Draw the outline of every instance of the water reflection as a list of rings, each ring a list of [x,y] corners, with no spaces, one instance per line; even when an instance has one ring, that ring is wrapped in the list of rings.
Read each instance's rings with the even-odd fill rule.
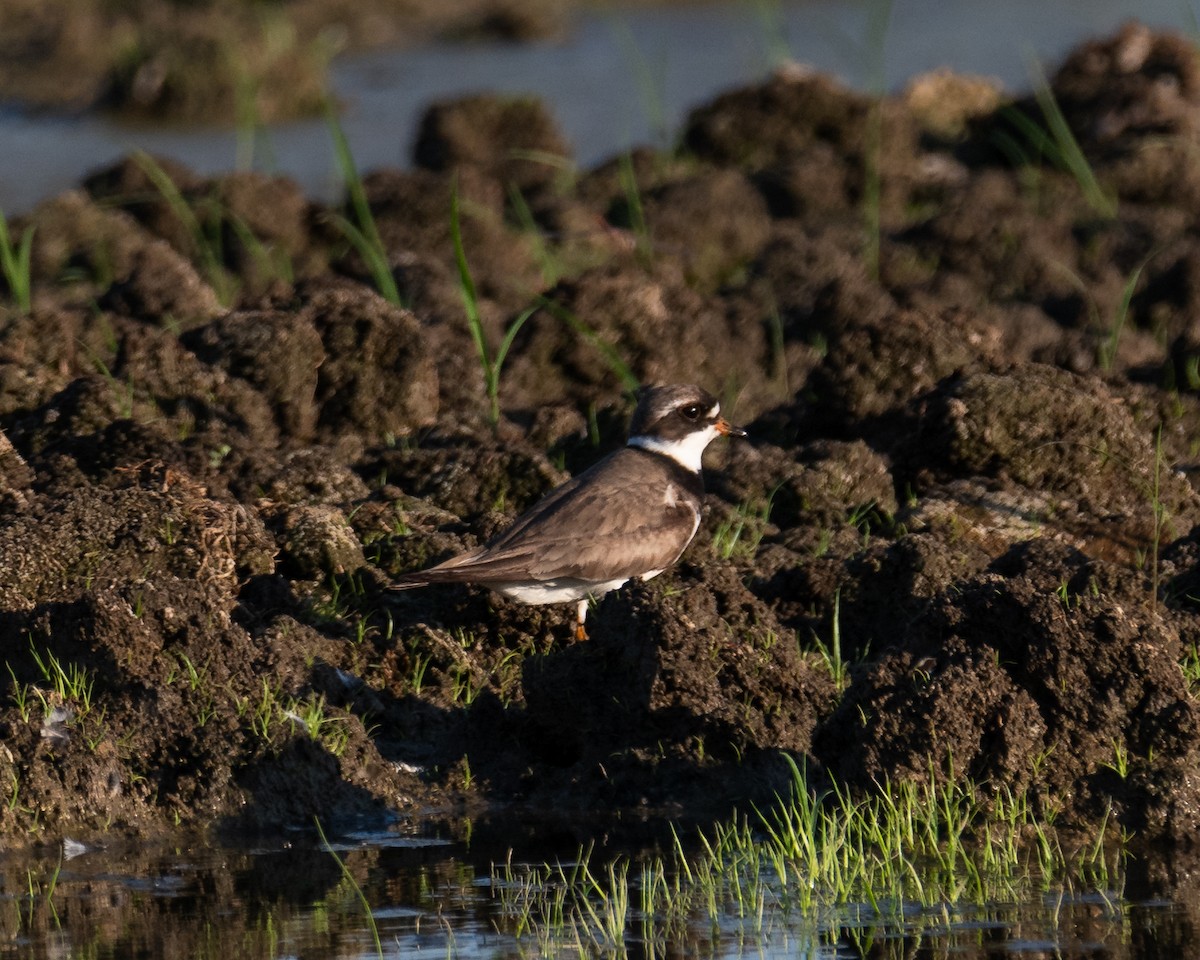
[[[889,905],[852,904],[810,914],[788,909],[783,898],[766,911],[739,917],[727,910],[716,922],[700,916],[666,932],[638,911],[637,873],[632,871],[623,943],[606,949],[551,924],[529,925],[510,909],[501,878],[526,862],[537,864],[578,855],[578,844],[556,850],[539,843],[510,854],[503,839],[521,833],[497,825],[435,824],[417,830],[404,825],[332,838],[331,847],[345,863],[347,873],[312,834],[260,846],[214,846],[198,840],[164,849],[117,843],[64,860],[58,849],[0,857],[0,957],[159,958],[356,958],[377,956],[373,921],[385,957],[500,958],[601,956],[742,958],[925,957],[1170,957],[1195,955],[1197,944],[1190,912],[1169,896],[1119,897],[1109,892],[1045,890],[1028,902],[968,906],[945,904],[895,913]],[[1161,885],[1148,869],[1142,871],[1145,886]]]

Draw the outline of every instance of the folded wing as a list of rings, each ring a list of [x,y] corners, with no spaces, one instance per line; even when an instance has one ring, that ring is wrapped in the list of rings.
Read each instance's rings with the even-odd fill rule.
[[[627,447],[552,492],[487,547],[460,555],[432,568],[404,576],[397,584],[398,589],[427,583],[450,582],[495,583],[573,578],[598,582],[635,576],[669,567],[689,543],[697,527],[699,505],[694,496],[648,487],[643,472],[622,461],[644,458],[645,454]],[[620,503],[642,504],[649,497],[656,509],[620,509]]]

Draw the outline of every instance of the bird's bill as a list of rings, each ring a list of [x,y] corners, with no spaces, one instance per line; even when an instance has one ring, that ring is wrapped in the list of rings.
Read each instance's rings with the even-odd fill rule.
[[[721,416],[715,423],[715,428],[719,435],[723,436],[744,437],[748,435],[745,430],[730,423]]]

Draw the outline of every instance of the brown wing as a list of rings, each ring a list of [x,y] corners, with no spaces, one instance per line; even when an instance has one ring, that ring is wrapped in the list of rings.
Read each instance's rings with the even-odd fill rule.
[[[485,583],[519,580],[546,580],[564,577],[598,581],[625,578],[671,566],[689,542],[695,532],[699,498],[687,488],[689,478],[673,479],[676,490],[674,506],[667,504],[666,476],[658,469],[647,469],[646,453],[625,447],[545,497],[485,549],[462,555],[412,577],[418,582],[464,581]],[[639,509],[622,508],[625,503]]]

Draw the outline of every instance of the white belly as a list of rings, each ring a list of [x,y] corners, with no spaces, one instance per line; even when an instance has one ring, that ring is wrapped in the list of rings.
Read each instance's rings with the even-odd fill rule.
[[[527,604],[544,604],[574,601],[590,596],[598,597],[624,584],[628,578],[617,579],[596,583],[592,583],[572,578],[562,578],[554,580],[531,582],[490,584],[491,588],[503,595]]]

